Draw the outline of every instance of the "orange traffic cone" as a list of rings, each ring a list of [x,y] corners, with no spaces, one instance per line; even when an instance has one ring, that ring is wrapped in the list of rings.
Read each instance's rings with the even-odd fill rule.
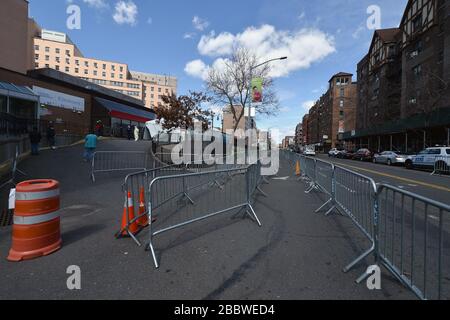
[[[301,172],[300,163],[297,159],[296,166],[296,175],[299,176],[301,175]]]
[[[149,215],[145,214],[145,192],[143,187],[141,187],[140,190],[139,210],[138,211],[139,218],[137,220],[138,225],[144,227],[148,226],[148,216]]]
[[[127,236],[129,231],[131,234],[136,234],[139,230],[138,226],[136,221],[135,221],[131,223],[129,222],[135,219],[134,212],[134,206],[131,194],[131,192],[128,192],[127,199],[125,199],[124,208],[122,217],[121,228],[119,232],[118,236]],[[127,210],[127,200],[128,202],[128,213]]]

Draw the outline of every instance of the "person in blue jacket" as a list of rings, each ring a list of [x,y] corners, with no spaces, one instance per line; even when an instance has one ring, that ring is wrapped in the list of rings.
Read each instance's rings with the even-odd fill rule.
[[[84,160],[87,161],[91,161],[97,145],[97,136],[92,132],[90,132],[85,138],[85,145]]]

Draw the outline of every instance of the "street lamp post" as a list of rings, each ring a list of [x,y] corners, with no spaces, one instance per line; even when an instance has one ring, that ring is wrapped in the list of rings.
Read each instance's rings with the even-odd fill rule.
[[[253,70],[259,67],[274,61],[282,60],[286,60],[288,58],[285,56],[283,57],[281,57],[273,59],[268,60],[255,66],[250,66],[249,82],[248,93],[250,96],[248,111],[249,114],[248,115],[251,121],[252,120],[253,120],[252,111],[252,102],[253,98],[252,93],[252,86]],[[252,121],[252,128],[254,124],[253,121]],[[245,113],[245,106],[243,106],[244,110]]]

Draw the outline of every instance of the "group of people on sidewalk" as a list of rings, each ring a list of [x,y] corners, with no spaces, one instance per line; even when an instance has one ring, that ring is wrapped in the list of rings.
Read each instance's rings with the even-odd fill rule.
[[[39,145],[41,141],[42,137],[37,127],[33,127],[32,131],[29,135],[31,147],[31,154],[34,155],[38,155],[39,153]],[[55,142],[56,132],[52,122],[50,122],[46,132],[46,136],[49,147],[53,150],[56,149],[55,144]]]
[[[98,136],[103,136],[103,125],[100,120],[96,124],[95,129],[90,131],[85,137],[84,150],[83,158],[85,162],[92,161],[93,156],[96,149],[97,145]],[[31,147],[31,155],[39,155],[39,146],[42,139],[42,136],[37,127],[35,126],[29,134],[29,136]],[[46,138],[49,146],[52,150],[56,150],[55,143],[56,132],[52,122],[50,122],[46,131]],[[140,130],[136,125],[132,131],[132,125],[128,125],[127,130],[127,134],[128,140],[131,140],[133,135],[136,142],[138,141],[140,136]]]

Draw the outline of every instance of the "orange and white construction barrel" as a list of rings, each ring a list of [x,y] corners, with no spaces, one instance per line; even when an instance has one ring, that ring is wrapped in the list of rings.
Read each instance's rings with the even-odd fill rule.
[[[51,254],[61,248],[62,243],[60,231],[60,195],[59,182],[52,180],[44,179],[46,180],[35,180],[22,182],[16,186],[16,195],[14,217],[13,216],[12,244],[7,259],[10,261],[16,261],[27,260]]]

